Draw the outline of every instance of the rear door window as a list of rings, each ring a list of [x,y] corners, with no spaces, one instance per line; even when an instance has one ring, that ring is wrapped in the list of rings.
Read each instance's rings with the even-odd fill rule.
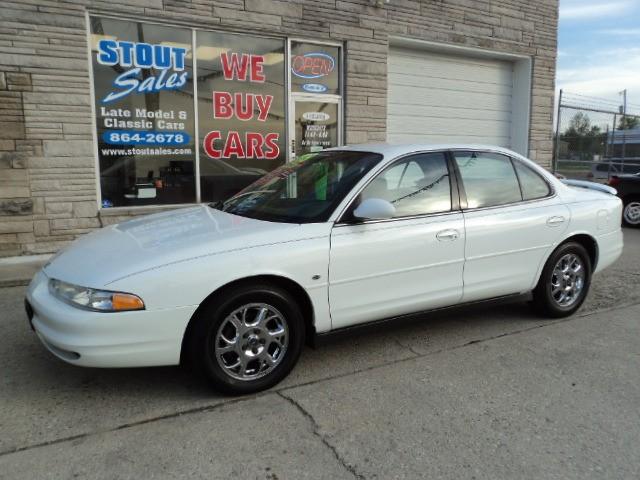
[[[522,201],[522,196],[517,176],[510,158],[505,155],[490,152],[474,151],[455,151],[454,155],[456,163],[460,172],[467,199],[467,208],[478,208],[496,206]]]

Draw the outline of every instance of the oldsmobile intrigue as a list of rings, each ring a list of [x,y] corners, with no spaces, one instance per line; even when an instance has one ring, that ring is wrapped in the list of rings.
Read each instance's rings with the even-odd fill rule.
[[[32,327],[44,345],[56,356],[75,365],[99,367],[137,367],[192,362],[204,371],[218,389],[232,393],[251,393],[275,385],[294,367],[306,338],[359,324],[452,305],[530,292],[535,307],[550,318],[572,315],[585,300],[592,276],[619,258],[623,244],[620,224],[622,205],[612,188],[583,182],[576,186],[566,185],[534,163],[506,149],[466,145],[412,146],[371,145],[327,150],[307,156],[267,174],[223,204],[185,208],[131,220],[84,236],[52,259],[32,280],[25,300]]]

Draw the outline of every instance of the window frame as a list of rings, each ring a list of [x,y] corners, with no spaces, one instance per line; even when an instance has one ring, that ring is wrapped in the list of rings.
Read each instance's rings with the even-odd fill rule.
[[[545,178],[533,169],[517,158],[502,151],[489,149],[459,148],[449,150],[451,162],[454,169],[457,184],[460,197],[460,209],[463,211],[477,211],[500,208],[542,201],[556,196],[556,192],[552,184]],[[469,151],[480,153],[488,153],[502,155],[509,159],[512,168],[516,177],[521,197],[520,201],[513,202],[497,205],[478,207],[468,207],[467,198],[463,180],[461,173],[455,160],[455,152],[467,152]],[[549,194],[545,196],[533,199],[525,200],[519,176],[515,167],[515,162],[519,162],[523,166],[531,170],[543,180],[549,189]]]
[[[351,196],[346,205],[337,216],[337,220],[334,223],[335,226],[350,226],[377,223],[403,221],[431,217],[455,214],[461,212],[461,194],[458,177],[454,168],[454,160],[450,150],[422,150],[408,153],[395,157],[390,161],[381,165],[378,170],[372,172],[370,176],[361,187],[354,189]],[[369,185],[372,182],[390,168],[406,160],[411,157],[424,154],[437,154],[439,153],[443,154],[448,172],[450,187],[451,205],[451,209],[447,211],[404,216],[378,220],[360,220],[353,217],[353,212],[357,207],[356,203],[360,195]]]

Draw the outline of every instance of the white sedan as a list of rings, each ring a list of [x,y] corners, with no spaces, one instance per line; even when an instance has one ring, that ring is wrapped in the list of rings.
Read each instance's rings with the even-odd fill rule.
[[[250,393],[272,386],[286,376],[296,363],[305,340],[352,326],[460,304],[532,292],[534,306],[547,317],[562,317],[574,313],[585,300],[593,274],[611,265],[620,256],[623,246],[620,224],[622,205],[611,188],[585,182],[570,187],[531,161],[506,149],[468,145],[412,146],[368,145],[327,150],[307,156],[273,171],[221,205],[200,205],[134,219],[84,236],[56,256],[35,276],[28,290],[26,304],[31,325],[44,345],[56,356],[75,365],[97,367],[134,367],[178,364],[187,361],[201,369],[219,390],[231,393]]]

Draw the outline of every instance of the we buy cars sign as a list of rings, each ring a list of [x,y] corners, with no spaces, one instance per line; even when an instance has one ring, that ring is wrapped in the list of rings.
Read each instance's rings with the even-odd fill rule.
[[[268,159],[277,159],[280,153],[278,142],[280,137],[278,132],[261,133],[246,131],[241,135],[237,130],[229,129],[223,139],[223,133],[226,129],[208,131],[204,138],[203,145],[205,153],[210,157],[216,159],[243,158]],[[248,91],[232,93],[228,91],[221,90],[212,92],[212,115],[215,120],[220,121],[238,120],[244,122],[266,122],[273,102],[273,95],[252,93]],[[265,56],[238,52],[225,52],[220,54],[220,58],[224,80],[230,82],[244,82],[248,84],[263,84],[266,80],[264,65]]]

